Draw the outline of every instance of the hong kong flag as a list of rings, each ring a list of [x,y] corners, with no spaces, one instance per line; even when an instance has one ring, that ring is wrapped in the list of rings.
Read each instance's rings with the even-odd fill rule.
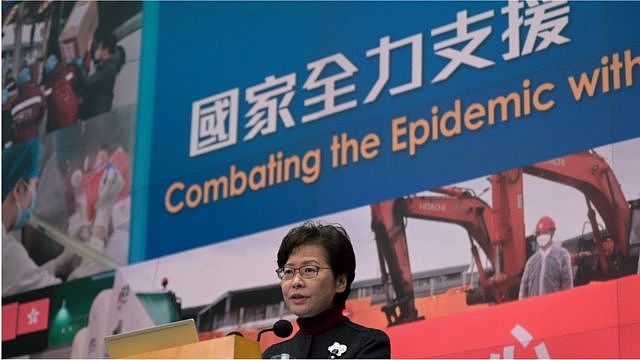
[[[18,312],[18,323],[17,334],[22,335],[47,329],[48,325],[50,299],[47,298],[42,299],[20,304]]]
[[[18,303],[17,302],[2,306],[2,341],[12,340],[16,338],[17,321],[18,313]]]

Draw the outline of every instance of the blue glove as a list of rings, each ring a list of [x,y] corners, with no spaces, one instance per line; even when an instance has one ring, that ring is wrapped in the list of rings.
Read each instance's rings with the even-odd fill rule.
[[[94,220],[94,225],[98,225],[107,228],[111,219],[111,216],[113,205],[117,197],[124,186],[125,182],[123,178],[115,166],[109,164],[105,170],[100,181],[99,198],[95,205],[96,213]]]
[[[55,54],[51,54],[46,60],[44,66],[45,74],[47,74],[51,73],[55,69],[58,64],[58,59],[56,55]]]
[[[78,58],[74,58],[71,63],[74,65],[78,67],[82,67],[83,63],[82,58],[80,57],[76,57]]]
[[[19,72],[17,76],[16,83],[19,87],[20,86],[31,80],[31,72],[29,68],[25,66]]]

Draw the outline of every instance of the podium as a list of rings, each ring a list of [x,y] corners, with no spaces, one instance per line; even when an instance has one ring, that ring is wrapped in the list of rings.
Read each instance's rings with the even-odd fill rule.
[[[257,359],[261,358],[261,354],[259,344],[255,341],[237,336],[226,336],[217,338],[164,349],[151,351],[133,355],[128,357],[134,359],[153,359],[162,358],[166,359],[195,358],[206,359],[204,358],[217,359],[253,358]]]

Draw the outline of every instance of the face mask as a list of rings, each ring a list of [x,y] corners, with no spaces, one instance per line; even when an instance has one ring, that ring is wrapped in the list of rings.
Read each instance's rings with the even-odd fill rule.
[[[95,40],[91,43],[90,53],[93,61],[98,61],[99,59],[99,52],[98,54],[99,47]]]
[[[29,191],[31,194],[31,201],[28,207],[23,209],[20,205],[20,203],[16,202],[18,209],[18,213],[17,218],[15,222],[12,227],[12,230],[16,230],[20,229],[27,224],[33,213],[35,207],[36,201],[36,193],[29,189]]]
[[[92,52],[92,57],[94,62],[96,63],[100,63],[102,60],[102,56],[101,46],[99,45],[98,44]]]
[[[552,236],[551,234],[540,234],[542,235],[538,235],[536,238],[537,243],[540,248],[544,247],[550,243]]]

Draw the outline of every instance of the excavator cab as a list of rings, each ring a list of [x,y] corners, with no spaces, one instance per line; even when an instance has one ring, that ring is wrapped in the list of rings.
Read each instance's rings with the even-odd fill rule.
[[[608,230],[599,228],[600,238],[604,240],[602,248],[608,260],[608,263],[612,264],[612,272],[608,273],[604,273],[600,267],[597,242],[597,238],[593,232],[584,232],[584,227],[582,234],[576,237],[568,239],[562,242],[562,246],[568,250],[571,255],[575,271],[574,274],[574,285],[578,286],[586,284],[594,280],[604,280],[614,277],[622,276],[640,272],[639,256],[640,252],[640,199],[629,201],[630,213],[627,252],[626,257],[615,250],[615,245]]]
[[[596,238],[592,232],[584,232],[578,236],[565,240],[560,244],[569,252],[574,268],[574,286],[584,285],[596,279],[599,271],[598,266],[599,257],[597,253]],[[606,230],[601,230],[601,237],[608,239],[609,235]]]
[[[636,268],[635,272],[640,274],[640,202],[640,198],[629,202],[631,210],[631,214],[629,234],[628,260],[625,265],[625,270],[630,273],[633,273],[633,267],[635,263]]]
[[[525,237],[526,257],[527,260],[537,251],[538,247],[536,240],[536,236],[534,235],[529,235]]]

